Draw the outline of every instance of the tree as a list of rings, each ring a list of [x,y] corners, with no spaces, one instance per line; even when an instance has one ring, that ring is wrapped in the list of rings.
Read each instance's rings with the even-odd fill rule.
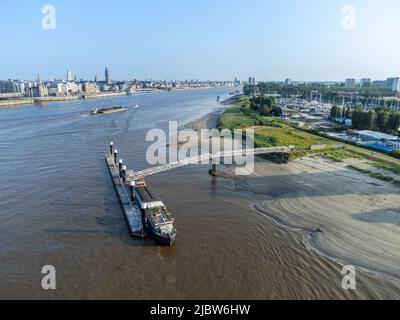
[[[394,112],[394,111],[389,114],[388,123],[388,128],[389,130],[398,131],[400,127],[400,112]]]
[[[270,107],[266,106],[268,105],[264,105],[259,108],[259,113],[264,116],[267,116],[271,114],[271,110]]]
[[[274,105],[271,112],[274,116],[281,116],[282,114],[282,108],[278,106]]]
[[[337,106],[333,106],[330,111],[330,117],[332,118],[336,118],[337,112]]]
[[[366,126],[367,130],[373,130],[375,129],[376,119],[376,112],[372,111],[370,111],[367,113],[366,122]]]
[[[384,110],[380,110],[382,111],[378,111],[376,115],[376,130],[381,131],[386,131],[388,130],[389,112]]]
[[[345,114],[345,116],[347,119],[351,119],[352,117],[352,111],[350,107],[347,107]]]

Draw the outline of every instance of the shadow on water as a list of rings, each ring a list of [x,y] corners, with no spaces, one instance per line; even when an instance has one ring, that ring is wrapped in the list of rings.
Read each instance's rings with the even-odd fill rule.
[[[398,208],[392,208],[394,209],[375,210],[375,211],[359,213],[351,215],[355,218],[355,219],[366,222],[374,223],[379,224],[384,223],[388,224],[392,224],[396,226],[400,226],[400,209]]]

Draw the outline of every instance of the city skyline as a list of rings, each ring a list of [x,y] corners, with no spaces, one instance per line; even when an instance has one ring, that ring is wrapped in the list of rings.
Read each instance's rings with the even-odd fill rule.
[[[70,82],[74,81],[79,82],[90,82],[99,83],[103,82],[109,85],[113,82],[130,82],[134,81],[149,82],[188,82],[192,81],[201,82],[235,82],[255,84],[258,82],[283,82],[287,84],[300,83],[344,83],[346,86],[361,85],[368,83],[372,84],[377,82],[388,81],[392,79],[396,79],[400,77],[391,75],[391,76],[384,79],[378,79],[370,77],[362,78],[348,77],[344,79],[331,80],[305,80],[285,78],[283,79],[277,79],[266,81],[257,79],[251,75],[242,79],[236,76],[232,79],[201,79],[189,78],[183,79],[171,78],[159,79],[155,78],[145,79],[132,78],[126,79],[117,79],[112,77],[109,67],[107,65],[104,67],[103,76],[99,76],[99,72],[96,72],[93,77],[83,77],[79,76],[79,72],[75,74],[70,68],[65,71],[64,76],[59,77],[51,77],[46,79],[42,77],[40,71],[34,77],[28,78],[20,78],[10,77],[2,79],[0,77],[0,81],[43,81],[45,82],[60,81],[60,80]]]
[[[396,59],[400,52],[400,48],[394,40],[400,23],[396,17],[400,4],[395,0],[375,1],[332,1],[322,6],[318,1],[314,0],[304,3],[288,0],[277,3],[270,1],[204,1],[197,3],[176,0],[168,3],[157,1],[151,3],[119,1],[120,5],[101,3],[96,6],[91,3],[84,3],[56,1],[52,3],[56,11],[56,30],[45,30],[41,27],[43,2],[32,1],[21,6],[11,1],[4,1],[0,15],[0,30],[2,54],[0,78],[30,79],[39,72],[43,79],[63,78],[67,69],[76,70],[79,78],[93,79],[96,73],[103,74],[99,66],[107,65],[112,71],[112,79],[180,79],[225,80],[237,77],[245,81],[250,74],[260,81],[270,81],[288,78],[300,81],[341,81],[346,78],[362,78],[385,79],[400,72]],[[346,5],[353,6],[355,11],[355,30],[347,30],[343,25]],[[17,36],[23,41],[14,41]],[[17,16],[9,14],[17,11]]]

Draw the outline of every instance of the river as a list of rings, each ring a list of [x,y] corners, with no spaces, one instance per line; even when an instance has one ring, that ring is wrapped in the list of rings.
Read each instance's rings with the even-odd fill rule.
[[[133,96],[32,105],[0,110],[0,299],[279,299],[378,298],[393,297],[396,288],[388,282],[367,274],[360,275],[357,291],[344,291],[341,286],[341,266],[305,248],[300,234],[280,227],[251,209],[251,203],[262,196],[238,189],[235,180],[211,177],[206,166],[193,166],[149,178],[148,183],[153,191],[167,206],[175,218],[178,231],[176,243],[171,247],[159,247],[150,236],[144,239],[135,239],[130,236],[104,160],[110,140],[115,143],[124,162],[129,168],[140,169],[149,167],[144,158],[148,144],[145,140],[146,132],[152,128],[167,128],[167,120],[177,120],[180,126],[221,108],[216,102],[216,96],[227,97],[229,89],[200,89]],[[41,287],[43,265],[54,265],[57,273],[57,289],[45,292]],[[128,112],[92,117],[87,115],[92,107],[107,107],[119,105],[128,106]]]

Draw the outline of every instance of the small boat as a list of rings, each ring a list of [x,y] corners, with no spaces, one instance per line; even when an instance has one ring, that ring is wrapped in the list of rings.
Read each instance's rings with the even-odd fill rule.
[[[136,104],[132,107],[135,109],[139,108],[139,106],[140,105]]]
[[[90,111],[90,115],[105,114],[109,114],[119,112],[123,112],[128,110],[129,109],[120,106],[118,107],[104,108],[100,109],[98,108],[94,108]]]

